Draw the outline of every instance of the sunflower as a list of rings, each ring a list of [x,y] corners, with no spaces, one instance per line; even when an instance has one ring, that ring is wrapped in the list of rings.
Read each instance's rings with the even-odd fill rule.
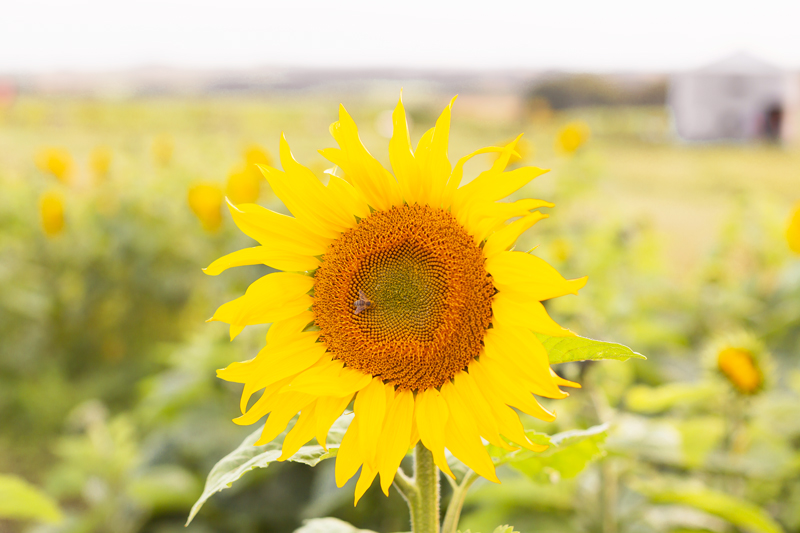
[[[536,199],[498,202],[546,171],[532,166],[504,172],[520,137],[503,147],[487,147],[460,158],[452,168],[447,156],[451,109],[455,98],[412,150],[402,98],[393,112],[393,132],[388,149],[394,176],[364,148],[353,120],[342,105],[330,131],[339,146],[319,152],[336,166],[326,186],[294,159],[284,136],[279,143],[282,170],[260,166],[272,189],[294,216],[285,216],[254,204],[229,205],[233,220],[243,232],[262,244],[226,255],[212,263],[205,271],[214,276],[233,266],[264,264],[278,270],[255,281],[242,296],[221,306],[210,320],[228,322],[232,339],[248,325],[271,323],[265,346],[255,358],[217,371],[221,379],[244,384],[238,424],[253,424],[268,414],[258,446],[278,437],[299,411],[298,419],[283,441],[281,461],[290,457],[314,437],[324,447],[330,426],[351,403],[355,416],[339,447],[334,474],[340,487],[362,469],[356,488],[356,503],[377,476],[386,494],[405,455],[419,440],[432,453],[436,466],[452,477],[444,448],[484,478],[498,483],[493,463],[481,439],[504,449],[514,449],[510,443],[537,452],[545,448],[528,440],[516,409],[546,421],[556,417],[533,397],[566,398],[559,386],[578,386],[557,376],[549,367],[548,354],[534,332],[555,336],[575,335],[550,319],[541,301],[579,291],[587,279],[566,280],[544,261],[528,253],[509,250],[521,234],[546,216],[534,209],[553,205]],[[479,154],[500,153],[492,167],[461,187],[464,164]],[[251,406],[250,399],[259,391],[264,391]]]
[[[751,396],[762,392],[767,385],[772,366],[771,357],[762,344],[751,333],[739,331],[720,336],[711,343],[707,351],[707,357],[708,364],[718,375],[726,381],[733,391],[743,396]]]

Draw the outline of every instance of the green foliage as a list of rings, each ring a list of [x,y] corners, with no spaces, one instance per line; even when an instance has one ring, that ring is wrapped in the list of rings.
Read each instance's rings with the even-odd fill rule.
[[[678,504],[690,506],[723,519],[749,533],[783,533],[783,528],[764,510],[749,502],[724,493],[700,487],[672,487],[662,488],[643,483],[636,488],[646,495],[653,502],[663,504]]]
[[[501,455],[495,460],[496,464],[508,463],[516,469],[535,480],[557,480],[563,478],[569,479],[577,475],[592,461],[603,457],[606,453],[601,447],[608,434],[608,426],[604,424],[584,430],[572,430],[560,433],[549,437],[540,433],[528,432],[529,438],[533,443],[550,445],[548,449],[538,453],[523,449]]]
[[[48,495],[18,476],[0,474],[0,518],[11,519],[34,520],[48,522],[57,522],[62,520],[62,514],[56,502]]]
[[[251,434],[232,452],[219,461],[209,473],[202,495],[193,506],[187,520],[187,525],[191,522],[205,502],[214,494],[228,488],[245,473],[257,468],[266,468],[280,457],[283,440],[294,425],[290,425],[278,438],[265,445],[259,446],[253,446],[257,442],[263,429],[258,429]],[[286,460],[314,466],[324,459],[335,457],[344,434],[353,417],[353,413],[347,413],[338,418],[331,427],[326,443],[327,450],[318,444],[305,445]]]
[[[643,413],[657,413],[665,411],[677,405],[685,407],[698,403],[711,401],[720,394],[719,388],[710,383],[670,383],[659,387],[651,387],[640,385],[630,388],[625,399],[627,407],[633,411]]]
[[[495,533],[519,533],[519,532],[515,530],[512,526],[504,525],[503,526],[499,526],[492,532]],[[471,533],[470,529],[463,532],[464,533]],[[461,532],[459,531],[459,533],[463,533]]]
[[[604,342],[578,336],[572,337],[552,337],[538,333],[536,335],[546,348],[551,364],[590,360],[601,360],[608,359],[612,360],[625,361],[631,358],[646,359],[644,356],[623,345],[609,342]]]

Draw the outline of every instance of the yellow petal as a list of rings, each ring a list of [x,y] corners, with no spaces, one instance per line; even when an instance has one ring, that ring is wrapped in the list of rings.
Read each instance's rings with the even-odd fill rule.
[[[576,294],[586,283],[587,277],[571,280],[566,280],[552,267],[541,258],[522,252],[500,252],[487,259],[486,264],[487,271],[492,275],[495,287],[501,292],[505,290],[532,298],[540,301],[568,294]]]
[[[335,238],[344,230],[352,226],[355,220],[352,213],[347,214],[332,208],[332,199],[328,190],[310,170],[297,162],[294,158],[283,134],[280,143],[280,159],[285,172],[280,171],[272,167],[264,165],[259,166],[276,195],[281,199],[289,210],[306,228],[324,237]]]
[[[318,443],[327,450],[326,441],[327,435],[332,425],[341,415],[352,399],[352,395],[338,398],[336,397],[322,397],[317,400],[316,409],[316,424],[315,433]]]
[[[264,387],[254,390],[246,387],[242,394],[240,404],[240,409],[243,414],[232,421],[238,425],[248,425],[253,424],[272,411],[275,405],[275,398],[278,394],[281,388],[293,378],[290,376]],[[262,395],[250,409],[246,409],[250,399],[256,391],[264,388]]]
[[[524,391],[524,385],[514,376],[505,371],[505,369],[489,358],[480,361],[476,360],[470,364],[470,373],[475,379],[481,390],[489,390],[498,395],[503,402],[541,420],[550,421],[555,420],[555,415],[540,405],[533,395]]]
[[[283,251],[276,251],[263,246],[246,248],[226,255],[216,260],[203,270],[206,274],[215,276],[232,267],[263,264],[279,270],[290,271],[310,271],[320,266],[319,260],[312,256]]]
[[[299,314],[281,321],[277,321],[272,324],[266,334],[266,343],[277,342],[290,337],[301,336],[301,332],[310,324],[314,321],[314,315],[312,311],[306,310]]]
[[[368,463],[364,463],[361,469],[361,473],[355,489],[355,497],[354,506],[356,506],[358,502],[366,491],[372,484],[378,472],[377,469],[372,468]]]
[[[473,365],[477,364],[477,360],[470,363],[469,372],[479,390],[481,395],[491,410],[498,427],[499,433],[513,442],[525,448],[537,452],[542,451],[548,447],[531,443],[527,436],[517,413],[503,402],[496,390],[497,387],[492,384],[488,384],[484,381],[488,378],[483,374],[483,379],[480,383],[473,371]],[[476,372],[480,374],[480,369]]]
[[[463,167],[469,160],[478,155],[489,153],[504,152],[505,148],[501,147],[486,147],[475,151],[459,159],[453,169],[443,192],[442,203],[442,207],[446,209],[451,208],[457,191],[463,177]]]
[[[411,438],[412,422],[414,414],[414,397],[411,391],[398,391],[388,411],[384,428],[379,441],[379,448],[382,452],[379,464],[380,481],[383,492],[387,495],[396,473],[409,449],[408,444]]]
[[[473,379],[468,373],[461,371],[454,378],[452,387],[459,396],[463,404],[467,406],[472,415],[481,436],[494,445],[508,450],[515,449],[509,446],[502,439],[499,434],[498,427],[490,408]]]
[[[327,187],[331,196],[332,205],[344,212],[350,214],[353,221],[353,226],[356,222],[352,215],[361,219],[366,218],[370,213],[368,204],[353,186],[344,180],[334,175],[330,175]]]
[[[359,446],[359,422],[358,417],[355,417],[346,431],[339,448],[336,459],[335,468],[335,479],[338,487],[342,487],[357,472],[359,467],[363,464],[365,459]]]
[[[554,207],[552,203],[536,199],[522,199],[512,202],[478,203],[466,212],[464,218],[464,226],[476,239],[476,243],[480,243],[505,225],[506,221],[512,218],[529,215],[531,210],[542,207]]]
[[[308,230],[295,218],[277,213],[256,204],[242,204],[235,206],[228,201],[229,210],[235,223],[241,231],[269,249],[313,256],[323,255],[332,239],[323,237]]]
[[[573,332],[558,325],[548,314],[543,304],[536,300],[504,291],[498,293],[493,297],[492,306],[493,322],[508,324],[525,328],[547,335],[560,337],[575,336]]]
[[[537,211],[515,221],[492,234],[487,240],[484,249],[484,253],[487,258],[492,256],[500,252],[510,249],[521,234],[531,227],[540,220],[549,217]]]
[[[363,194],[369,205],[378,210],[388,210],[391,206],[403,204],[398,183],[394,178],[366,149],[361,142],[355,123],[343,106],[340,106],[339,120],[331,125],[331,134],[340,146],[341,150],[334,150],[328,149],[321,151],[322,155],[341,168],[345,174],[344,178]]]
[[[480,439],[477,428],[466,407],[452,388],[452,383],[446,383],[442,388],[442,394],[446,399],[450,413],[445,430],[445,444],[454,456],[481,476],[499,484],[492,461]]]
[[[455,96],[439,117],[435,126],[426,132],[419,141],[414,156],[420,172],[420,181],[417,194],[417,202],[439,207],[451,174],[451,166],[447,156],[450,122],[452,106],[456,98]]]
[[[392,116],[393,122],[392,136],[389,143],[389,155],[392,168],[396,177],[403,197],[408,204],[421,203],[420,192],[422,187],[420,169],[412,150],[405,111],[402,102],[402,92]]]
[[[294,426],[285,437],[283,442],[281,455],[277,461],[283,461],[294,455],[301,447],[314,438],[316,425],[315,410],[315,402],[302,409],[299,417]]]
[[[541,343],[529,330],[503,323],[499,323],[489,330],[484,337],[485,357],[495,361],[515,377],[526,384],[529,391],[541,396],[552,398],[563,398],[569,395],[560,390],[552,379],[550,372],[549,358],[545,348]]]
[[[219,308],[211,320],[229,322],[231,326],[231,339],[235,338],[234,327],[242,328],[247,325],[271,323],[292,317],[309,308],[312,303],[311,297],[307,294],[313,286],[314,278],[302,274],[280,272],[261,277],[249,286],[244,296],[225,304]]]
[[[342,362],[338,360],[332,360],[330,364],[305,371],[286,386],[286,391],[300,392],[322,396],[340,397],[351,396],[371,383],[372,376],[349,368],[345,368]]]
[[[582,388],[582,386],[578,383],[567,380],[557,375],[556,372],[551,369],[550,371],[554,381],[557,385],[569,387],[574,388]]]
[[[385,386],[380,378],[375,378],[357,394],[354,404],[354,411],[359,422],[359,447],[364,458],[364,462],[371,465],[377,469],[375,462],[378,441],[383,425],[386,413],[386,399]]]
[[[291,419],[302,409],[309,405],[315,400],[315,396],[296,393],[285,393],[277,395],[274,409],[272,411],[269,416],[259,439],[255,444],[257,446],[265,444],[270,442],[283,432]]]
[[[418,392],[415,401],[415,419],[420,438],[426,448],[432,452],[435,462],[440,469],[455,480],[455,478],[447,463],[444,452],[445,440],[445,429],[449,414],[447,404],[437,389],[428,389],[422,392]]]

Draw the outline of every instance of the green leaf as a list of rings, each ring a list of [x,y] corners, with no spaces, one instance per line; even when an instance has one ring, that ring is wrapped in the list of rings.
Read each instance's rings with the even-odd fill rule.
[[[50,497],[37,488],[18,476],[10,475],[0,475],[0,518],[10,519],[36,520],[53,523],[61,521],[62,515],[56,502]]]
[[[352,525],[336,518],[327,517],[329,518],[310,519],[304,521],[303,525],[293,533],[375,533],[369,530],[359,529]]]
[[[736,498],[727,494],[704,488],[692,487],[685,488],[677,487],[664,488],[647,484],[641,484],[635,488],[651,499],[654,503],[679,504],[690,506],[710,514],[717,516],[750,533],[783,533],[781,526],[770,517],[768,513],[759,507],[747,501]]]
[[[208,475],[203,493],[192,508],[186,524],[190,523],[205,502],[214,494],[228,488],[243,475],[254,468],[266,468],[280,457],[283,440],[294,424],[290,424],[286,431],[270,443],[260,446],[253,445],[259,439],[262,429],[258,429],[247,437],[240,446],[217,463]],[[304,446],[287,460],[314,466],[324,459],[335,457],[342,439],[353,417],[352,412],[343,415],[336,420],[329,431],[326,444],[328,451],[317,444],[313,444]]]
[[[599,341],[578,336],[572,337],[551,337],[537,332],[536,335],[546,348],[551,364],[588,360],[599,360],[608,359],[625,361],[631,358],[646,359],[644,356],[621,344]]]
[[[520,450],[507,454],[500,462],[508,462],[515,468],[535,480],[543,480],[555,475],[561,478],[572,478],[582,471],[590,462],[604,456],[605,452],[600,446],[608,435],[608,426],[604,424],[581,430],[571,430],[554,435],[548,439],[550,446],[547,450],[538,453],[527,450]],[[544,443],[543,435],[532,432],[526,432],[533,442]]]

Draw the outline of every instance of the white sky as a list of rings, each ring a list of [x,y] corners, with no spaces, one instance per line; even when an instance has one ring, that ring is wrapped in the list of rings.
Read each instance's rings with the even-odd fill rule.
[[[199,0],[0,0],[0,72],[45,72],[55,70],[106,70],[148,65],[199,67],[305,66],[310,67],[547,68],[596,71],[623,70],[663,71],[697,66],[737,51],[746,51],[781,66],[800,70],[800,0],[676,0],[657,2],[645,0],[486,0],[482,2],[421,0],[286,0],[279,2],[248,0],[203,1]]]

